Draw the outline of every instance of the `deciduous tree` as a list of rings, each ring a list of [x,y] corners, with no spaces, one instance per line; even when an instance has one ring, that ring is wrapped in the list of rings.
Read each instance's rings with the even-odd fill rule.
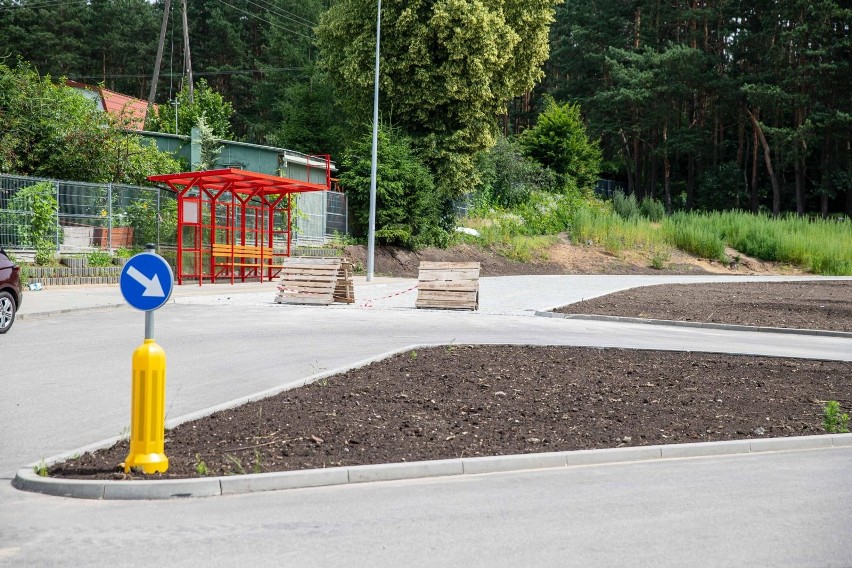
[[[414,143],[436,176],[436,182],[445,196],[456,196],[470,188],[475,169],[473,160],[476,153],[493,145],[496,132],[495,116],[505,112],[509,99],[530,89],[542,74],[541,67],[548,55],[547,32],[557,0],[386,0],[382,6],[381,69],[380,85],[383,113],[414,137]],[[336,82],[340,93],[348,98],[354,112],[365,118],[371,107],[374,71],[376,3],[371,0],[341,0],[324,14],[316,31],[323,65]]]

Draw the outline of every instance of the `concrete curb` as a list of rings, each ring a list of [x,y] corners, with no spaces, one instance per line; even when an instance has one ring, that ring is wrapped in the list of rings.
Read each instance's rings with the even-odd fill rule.
[[[786,334],[823,336],[847,338],[852,338],[852,332],[790,328],[783,328],[760,326],[749,326],[733,324],[727,324],[673,320],[650,319],[618,316],[575,314],[566,314],[535,310],[535,316],[562,319],[569,319],[641,324],[667,326],[703,328],[736,331],[743,331],[777,333]]]
[[[12,482],[13,487],[21,490],[57,496],[90,499],[150,500],[229,495],[279,490],[395,480],[405,480],[528,470],[628,463],[632,462],[748,454],[767,452],[794,451],[852,447],[852,434],[830,434],[818,436],[744,440],[590,450],[468,458],[357,466],[220,477],[168,480],[110,481],[98,480],[75,480],[41,477],[31,467],[20,469]]]

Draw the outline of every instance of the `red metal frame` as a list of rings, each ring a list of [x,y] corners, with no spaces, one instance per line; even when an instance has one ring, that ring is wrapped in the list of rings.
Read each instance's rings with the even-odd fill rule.
[[[228,278],[232,283],[249,279],[271,280],[279,273],[280,258],[291,256],[292,193],[330,190],[331,184],[329,155],[313,157],[325,161],[326,169],[325,183],[321,184],[235,169],[225,169],[150,176],[148,180],[164,183],[177,194],[178,210],[176,278],[178,284],[183,284],[184,279],[196,280],[200,286],[206,277],[212,283],[218,278]],[[228,256],[223,254],[223,247],[230,247]],[[308,176],[309,180],[311,156],[308,160]],[[214,245],[219,254],[214,254]]]

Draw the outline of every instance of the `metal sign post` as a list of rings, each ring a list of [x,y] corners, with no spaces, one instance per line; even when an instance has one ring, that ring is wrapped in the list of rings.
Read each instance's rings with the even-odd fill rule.
[[[168,459],[164,453],[166,356],[164,351],[153,339],[153,312],[167,302],[173,290],[173,273],[166,260],[156,254],[154,245],[146,245],[147,252],[136,255],[128,260],[121,274],[119,282],[122,294],[130,306],[145,312],[145,340],[134,352],[132,358],[132,390],[130,451],[122,466],[127,474],[133,468],[138,468],[147,474],[168,471]]]

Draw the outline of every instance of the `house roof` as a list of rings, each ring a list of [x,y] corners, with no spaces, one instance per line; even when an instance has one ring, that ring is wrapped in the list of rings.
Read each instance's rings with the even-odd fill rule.
[[[146,179],[152,181],[165,183],[175,192],[180,193],[192,187],[218,192],[225,190],[240,194],[256,196],[260,195],[297,193],[329,190],[327,184],[320,184],[286,178],[255,172],[228,168],[228,169],[188,172],[150,176]]]
[[[86,90],[97,95],[97,102],[100,109],[117,118],[125,120],[127,128],[136,129],[143,129],[147,112],[147,101],[115,92],[100,86],[95,86],[75,81],[69,80],[65,83],[74,89]]]

